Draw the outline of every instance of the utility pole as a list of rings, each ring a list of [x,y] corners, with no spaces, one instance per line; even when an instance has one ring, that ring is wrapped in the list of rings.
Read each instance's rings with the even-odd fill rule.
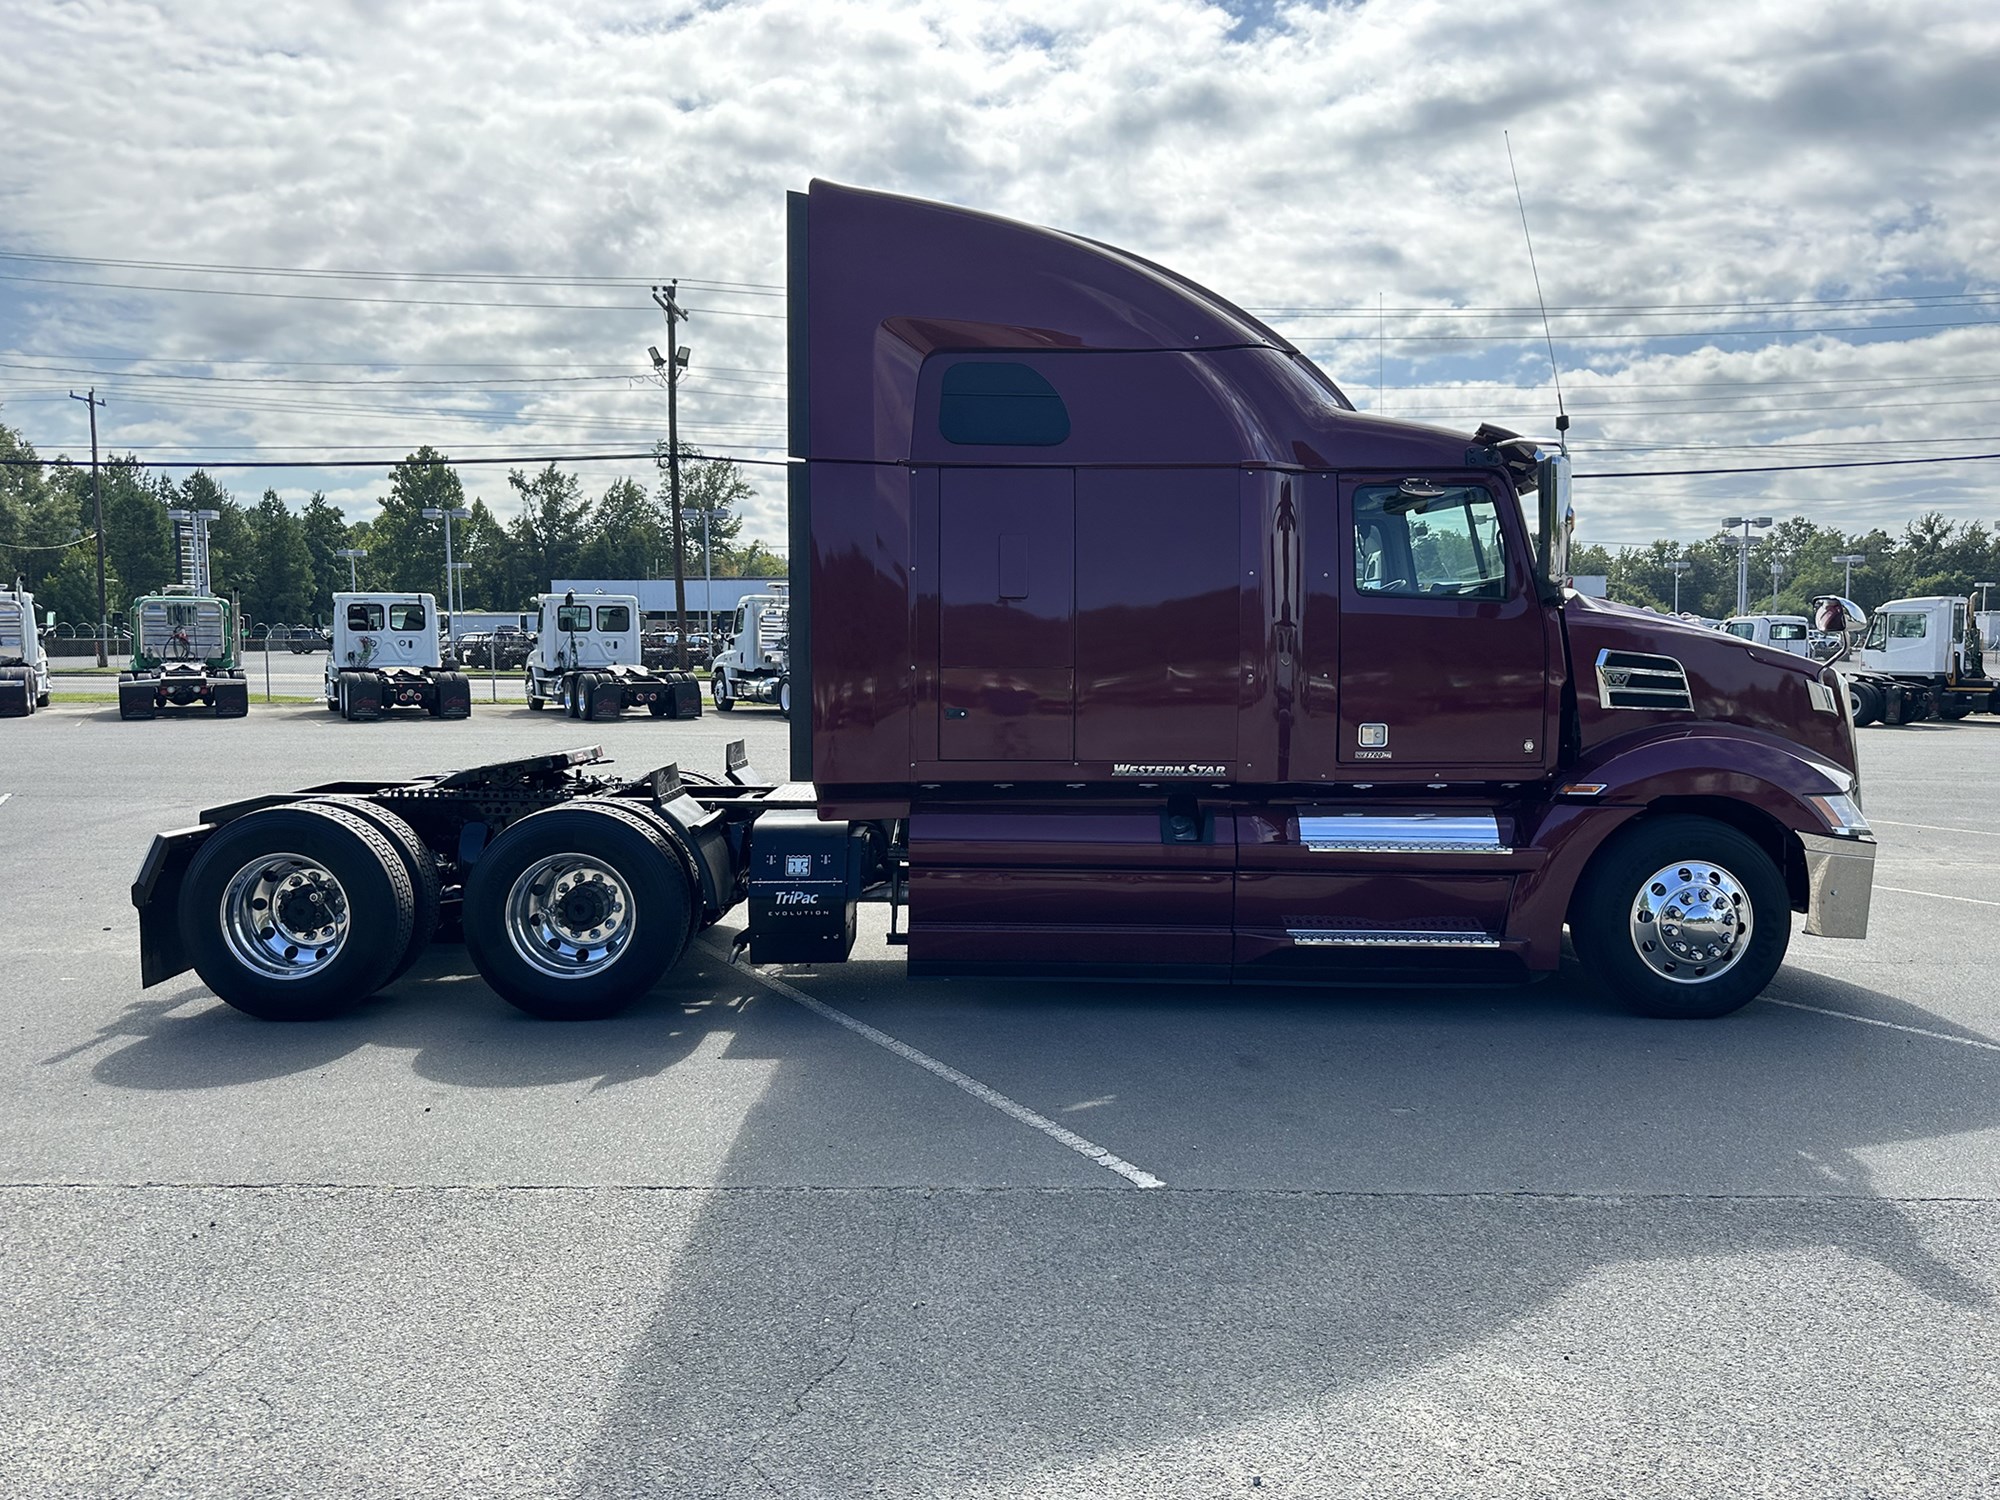
[[[108,605],[106,589],[104,529],[100,486],[96,410],[107,403],[95,396],[94,386],[83,397],[71,390],[70,398],[85,401],[89,407],[91,443],[91,477],[96,539],[95,553],[99,620],[97,627],[97,666],[104,667],[107,663],[105,636],[108,630]]]
[[[676,612],[676,666],[684,671],[688,666],[683,525],[681,503],[677,419],[677,390],[679,373],[686,365],[690,351],[677,344],[677,324],[689,316],[677,303],[677,282],[676,278],[664,287],[654,286],[651,296],[667,317],[669,336],[669,356],[663,361],[657,349],[649,350],[657,371],[664,363],[669,395],[668,462],[671,518],[673,535]]]

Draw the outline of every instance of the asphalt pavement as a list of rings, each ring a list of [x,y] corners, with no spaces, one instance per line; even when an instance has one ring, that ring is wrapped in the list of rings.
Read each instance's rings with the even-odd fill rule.
[[[127,888],[150,836],[216,801],[342,777],[409,775],[592,742],[634,774],[666,761],[715,770],[731,737],[768,769],[783,767],[785,724],[768,711],[584,725],[503,703],[465,720],[345,724],[317,708],[253,705],[249,719],[119,722],[111,706],[73,704],[0,725],[0,830],[13,874],[0,908],[0,1411],[0,1495],[478,1496],[1972,1495],[2000,1491],[2000,1001],[1983,978],[2000,891],[2000,810],[1984,786],[2000,720],[1863,731],[1865,802],[1883,840],[1871,938],[1856,944],[1799,937],[1767,998],[1715,1024],[1637,1021],[1570,971],[1525,988],[1381,991],[907,980],[875,907],[850,965],[752,973],[704,947],[624,1017],[587,1025],[540,1024],[503,1005],[447,946],[367,1007],[331,1023],[264,1025],[220,1005],[191,975],[142,991]]]

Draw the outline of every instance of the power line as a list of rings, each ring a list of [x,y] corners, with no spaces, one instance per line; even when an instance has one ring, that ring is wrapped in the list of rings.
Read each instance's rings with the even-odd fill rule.
[[[0,281],[106,290],[123,290],[166,294],[248,298],[267,300],[302,300],[357,305],[388,305],[501,309],[521,311],[570,311],[632,313],[638,309],[621,304],[487,301],[468,299],[442,299],[375,297],[321,293],[264,291],[243,288],[171,287],[137,283],[56,278],[0,273]],[[690,309],[709,315],[784,320],[785,313],[761,313],[725,308]]]
[[[122,259],[9,252],[0,252],[0,260],[127,269],[161,270],[195,274],[253,275],[332,280],[471,283],[502,285],[597,286],[647,288],[660,278],[491,272],[363,270],[264,266],[159,260]],[[761,295],[785,295],[781,284],[682,277],[682,283],[704,290],[734,290]]]

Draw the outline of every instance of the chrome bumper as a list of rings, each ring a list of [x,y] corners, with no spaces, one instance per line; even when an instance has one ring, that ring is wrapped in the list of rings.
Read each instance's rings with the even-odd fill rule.
[[[1872,894],[1872,879],[1877,847],[1874,841],[1801,833],[1808,880],[1808,908],[1805,932],[1810,935],[1833,938],[1865,938]]]

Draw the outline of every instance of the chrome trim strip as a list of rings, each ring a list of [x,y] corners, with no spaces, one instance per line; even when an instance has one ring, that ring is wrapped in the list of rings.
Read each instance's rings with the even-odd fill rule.
[[[1804,931],[1810,935],[1831,938],[1861,938],[1866,937],[1872,894],[1872,882],[1877,846],[1873,840],[1800,833],[1808,879],[1808,912]]]
[[[1500,939],[1482,931],[1444,931],[1420,929],[1288,929],[1287,934],[1298,946],[1492,949],[1500,947]]]
[[[1484,813],[1423,813],[1401,814],[1359,813],[1301,813],[1298,819],[1301,844],[1315,852],[1364,853],[1445,853],[1510,854],[1512,849],[1500,841],[1497,817]]]

